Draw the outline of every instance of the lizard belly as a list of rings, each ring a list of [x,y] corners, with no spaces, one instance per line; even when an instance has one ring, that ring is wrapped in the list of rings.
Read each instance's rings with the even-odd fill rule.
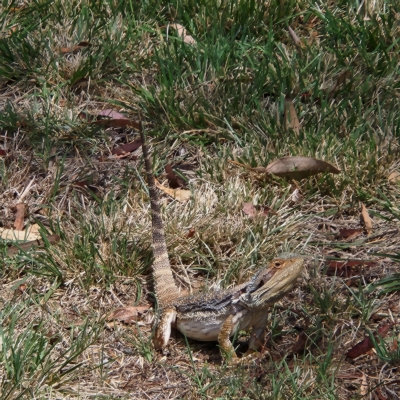
[[[189,338],[201,341],[217,341],[223,325],[230,314],[228,313],[223,313],[223,314],[211,317],[209,315],[206,319],[198,318],[177,318],[175,327],[182,333]],[[237,311],[233,316],[231,337],[240,330],[244,330],[253,325],[254,315],[244,308],[243,310]]]
[[[176,328],[182,333],[189,338],[201,341],[217,341],[222,326],[227,316],[223,315],[208,319],[205,321],[201,319],[180,319],[178,316],[176,323]]]

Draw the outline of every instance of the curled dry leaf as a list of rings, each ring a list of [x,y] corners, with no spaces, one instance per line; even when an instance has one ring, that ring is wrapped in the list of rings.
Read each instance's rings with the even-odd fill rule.
[[[326,274],[329,276],[338,276],[347,278],[352,277],[361,273],[362,267],[370,267],[378,265],[376,262],[367,260],[344,260],[346,261],[333,260],[327,261],[328,267]]]
[[[284,119],[285,123],[286,129],[291,129],[296,133],[294,134],[298,135],[300,131],[300,123],[295,109],[292,100],[288,95],[285,99]]]
[[[302,44],[300,39],[292,28],[289,26],[288,28],[289,34],[295,45],[300,49],[302,48]]]
[[[61,46],[60,51],[62,54],[75,53],[80,50],[87,47],[89,47],[92,45],[88,42],[85,41],[81,42],[78,45],[70,47],[62,47]]]
[[[165,169],[170,188],[175,189],[176,189],[183,186],[184,182],[181,178],[176,175],[172,168],[171,164],[167,164],[165,167]]]
[[[346,357],[351,358],[349,359],[354,359],[364,354],[365,354],[373,348],[373,343],[370,337],[368,335],[364,340],[360,342],[347,352]],[[381,326],[378,331],[374,333],[375,340],[378,342],[386,336],[390,329],[393,325],[393,323],[388,323]]]
[[[392,183],[399,183],[400,181],[400,172],[396,171],[395,171],[391,173],[388,177],[389,182]]]
[[[244,213],[250,217],[255,217],[257,213],[257,212],[253,204],[251,203],[244,203],[243,205],[243,209],[242,209]]]
[[[257,216],[257,215],[262,216],[267,216],[271,214],[277,215],[277,212],[276,212],[269,207],[267,206],[263,206],[257,205],[256,207],[251,203],[244,203],[242,208],[243,212],[251,218]]]
[[[108,316],[107,321],[117,320],[129,324],[138,321],[141,317],[151,306],[128,306],[126,307],[122,307],[115,310]]]
[[[15,218],[14,225],[15,230],[22,231],[24,227],[24,219],[28,208],[27,204],[23,203],[20,203],[15,206],[16,210],[16,214]]]
[[[189,200],[191,196],[191,192],[190,190],[178,189],[174,189],[168,188],[162,185],[156,180],[155,179],[155,183],[157,187],[168,195],[177,200],[181,202],[185,202]]]
[[[111,109],[106,109],[99,112],[98,111],[98,116],[108,117],[115,120],[118,119],[129,119],[123,114],[118,112]]]
[[[140,130],[140,125],[138,122],[128,119],[104,119],[100,120],[91,122],[91,124],[96,125],[102,126],[106,128],[115,127],[113,128],[131,127],[136,128],[134,129]]]
[[[299,335],[296,341],[293,345],[290,353],[293,354],[303,354],[306,348],[307,340],[308,338],[305,332],[303,330]]]
[[[187,233],[186,238],[192,238],[194,236],[195,232],[196,232],[194,228],[190,228],[189,232]]]
[[[339,230],[338,238],[348,239],[352,239],[360,235],[363,231],[363,229],[361,228],[343,228]]]
[[[336,174],[340,174],[340,170],[325,161],[307,157],[295,156],[293,157],[285,157],[275,160],[266,167],[266,172],[273,174],[280,177],[298,180],[323,172],[327,172]]]
[[[339,87],[345,84],[347,80],[351,77],[351,72],[348,70],[346,70],[340,74],[337,79],[334,85],[330,91],[328,97],[330,99],[332,99],[335,95]]]
[[[366,231],[368,236],[372,233],[373,225],[372,226],[372,221],[370,217],[367,209],[363,203],[362,206],[361,215],[364,222]]]
[[[133,141],[133,142],[121,145],[113,149],[111,153],[114,155],[123,156],[125,156],[139,148],[142,144],[141,140],[140,138]]]
[[[16,254],[21,250],[23,251],[27,251],[29,249],[34,246],[41,246],[45,244],[45,242],[41,239],[35,239],[37,240],[32,240],[15,246],[11,246],[7,251],[7,256],[12,256]],[[53,244],[57,243],[60,239],[61,238],[57,235],[49,235],[51,236],[47,236],[46,240],[51,244]]]
[[[180,36],[186,44],[196,44],[196,40],[190,35],[187,32],[186,28],[181,25],[181,24],[176,23],[171,25],[171,26],[177,30],[178,36]]]
[[[367,377],[364,372],[363,374],[362,372],[362,378],[360,388],[360,395],[362,396],[366,396],[368,392],[368,386]]]

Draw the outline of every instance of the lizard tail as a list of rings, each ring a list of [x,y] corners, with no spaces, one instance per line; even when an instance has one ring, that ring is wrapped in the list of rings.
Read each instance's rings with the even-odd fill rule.
[[[162,308],[172,300],[179,296],[179,291],[175,283],[170,265],[166,243],[159,198],[152,169],[152,165],[145,136],[142,125],[140,122],[140,133],[145,164],[148,185],[151,205],[152,223],[152,242],[154,258],[152,268],[155,293],[159,308]]]

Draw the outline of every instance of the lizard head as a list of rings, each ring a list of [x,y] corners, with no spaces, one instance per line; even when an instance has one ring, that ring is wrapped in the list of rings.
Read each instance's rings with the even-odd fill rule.
[[[268,267],[260,271],[253,279],[248,291],[241,296],[240,302],[248,308],[262,308],[273,304],[287,294],[294,286],[297,280],[302,275],[304,264],[304,259],[294,257],[290,258],[274,259],[268,266]]]

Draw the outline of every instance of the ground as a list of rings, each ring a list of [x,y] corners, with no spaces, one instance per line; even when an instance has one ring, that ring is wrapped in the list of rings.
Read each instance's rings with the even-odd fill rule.
[[[0,8],[0,222],[2,267],[0,271],[0,399],[178,398],[299,399],[399,399],[400,388],[399,372],[400,252],[399,71],[400,4],[382,1],[281,2],[227,1],[118,2],[109,0],[68,2],[62,1],[10,2]],[[152,259],[149,203],[137,126],[142,121],[151,146],[155,175],[163,187],[160,191],[169,254],[176,281],[183,291],[216,290],[246,281],[272,258],[288,251],[305,257],[306,270],[294,290],[272,308],[265,338],[257,358],[234,368],[222,360],[216,343],[191,342],[175,331],[165,354],[155,351],[151,343],[154,315],[150,267]],[[301,156],[329,162],[329,171],[316,173],[289,160],[289,170],[277,177],[270,164],[280,158]],[[238,356],[245,352],[248,332],[240,332],[236,341]],[[10,235],[36,241],[21,248],[24,240],[10,240]],[[178,186],[175,199],[164,192]],[[164,173],[171,165],[175,173]]]

